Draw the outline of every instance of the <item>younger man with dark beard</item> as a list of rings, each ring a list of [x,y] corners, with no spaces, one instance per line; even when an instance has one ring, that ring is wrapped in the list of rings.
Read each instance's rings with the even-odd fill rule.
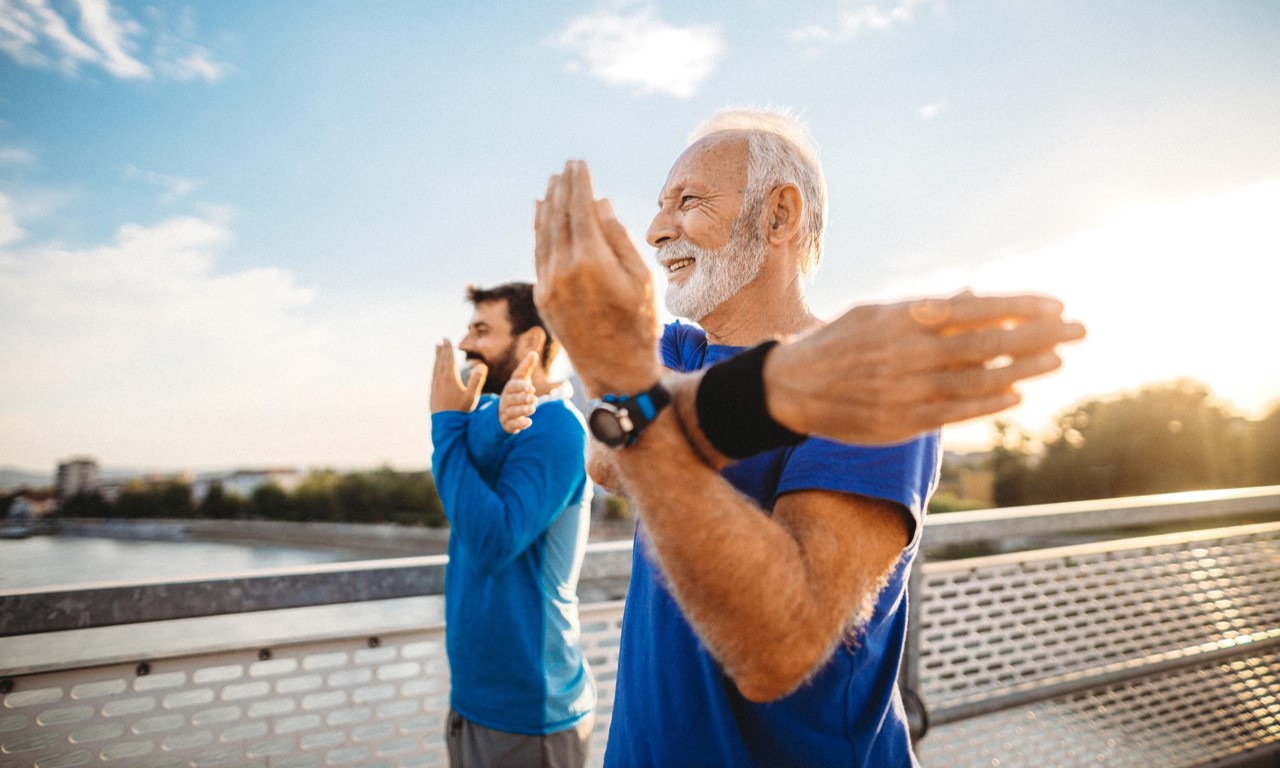
[[[465,386],[459,376],[451,344],[446,340],[437,346],[431,396],[434,477],[451,527],[446,583],[446,642],[452,680],[451,703],[446,736],[451,766],[585,766],[595,704],[595,686],[580,649],[576,588],[588,533],[590,489],[584,469],[585,435],[582,417],[567,400],[568,385],[555,386],[547,370],[559,348],[535,309],[530,283],[511,283],[487,290],[467,289],[476,311],[459,347],[473,364]],[[499,392],[514,378],[527,383],[539,398],[537,419],[517,434],[508,434],[499,418]]]

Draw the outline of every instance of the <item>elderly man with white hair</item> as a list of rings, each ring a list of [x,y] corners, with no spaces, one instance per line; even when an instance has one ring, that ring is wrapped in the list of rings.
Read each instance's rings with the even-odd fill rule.
[[[1001,409],[1017,401],[1016,382],[1059,366],[1055,345],[1083,336],[1083,327],[1061,320],[1061,305],[1049,298],[972,296],[855,308],[829,325],[814,316],[805,300],[804,279],[821,257],[826,202],[823,176],[803,125],[783,114],[739,110],[720,114],[700,128],[668,174],[647,238],[669,279],[666,300],[671,311],[698,324],[674,322],[658,332],[649,273],[606,200],[595,200],[585,163],[572,161],[551,181],[537,211],[538,303],[594,398],[590,431],[613,450],[596,451],[592,476],[621,488],[638,507],[640,522],[623,624],[615,703],[605,760],[607,766],[909,766],[914,764],[897,678],[907,624],[907,583],[940,464],[939,425]]]

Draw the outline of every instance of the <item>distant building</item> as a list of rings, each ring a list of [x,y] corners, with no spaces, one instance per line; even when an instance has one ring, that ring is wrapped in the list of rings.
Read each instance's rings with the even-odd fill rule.
[[[994,490],[995,474],[990,465],[991,455],[990,451],[984,452],[959,453],[948,451],[944,454],[944,461],[937,492],[942,493],[949,493],[962,500],[977,502],[987,506],[994,506]]]
[[[193,486],[191,473],[185,471],[170,473],[152,472],[126,476],[115,477],[101,482],[99,492],[103,499],[112,504],[116,503],[124,491],[143,491],[173,484]]]
[[[82,493],[96,493],[100,491],[101,485],[101,479],[99,467],[96,459],[89,457],[76,457],[58,464],[55,483],[57,498],[61,501]]]
[[[13,520],[20,521],[32,520],[52,516],[56,511],[57,507],[55,498],[34,494],[24,494],[16,497],[13,501],[8,513],[8,517]]]
[[[193,501],[200,503],[214,484],[220,484],[224,492],[248,499],[259,488],[266,485],[274,485],[287,492],[293,492],[301,483],[303,478],[297,469],[277,467],[258,469],[241,469],[226,475],[212,475],[202,477],[195,481],[192,491]]]

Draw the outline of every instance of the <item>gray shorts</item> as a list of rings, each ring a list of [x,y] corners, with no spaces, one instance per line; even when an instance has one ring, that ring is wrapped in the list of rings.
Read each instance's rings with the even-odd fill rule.
[[[446,744],[451,768],[582,768],[586,765],[594,719],[594,711],[572,728],[542,736],[536,736],[492,730],[469,721],[450,708],[446,720]]]

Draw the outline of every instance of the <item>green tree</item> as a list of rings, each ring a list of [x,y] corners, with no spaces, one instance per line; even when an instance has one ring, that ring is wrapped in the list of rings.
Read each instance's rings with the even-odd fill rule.
[[[266,483],[255,488],[250,497],[250,509],[254,515],[267,520],[288,520],[293,519],[291,499],[287,493],[277,485],[273,483]]]
[[[994,476],[993,487],[993,502],[996,507],[1019,506],[1027,503],[1027,491],[1028,479],[1031,472],[1031,438],[1008,422],[996,421],[995,426],[997,432],[996,441],[991,453],[990,464]]]
[[[156,483],[134,481],[125,486],[114,506],[115,516],[124,518],[145,519],[173,518],[182,519],[193,517],[194,511],[191,494],[191,485],[177,481],[167,481]]]
[[[221,482],[212,482],[197,510],[199,516],[211,519],[234,519],[244,514],[246,506],[245,501],[235,494],[227,494]]]
[[[341,506],[336,491],[339,475],[332,469],[311,471],[293,493],[293,519],[299,521],[337,522],[343,519]]]
[[[57,514],[62,517],[71,518],[104,518],[113,516],[114,508],[101,495],[95,492],[76,494],[63,500],[60,504]]]
[[[1088,401],[1059,417],[1052,438],[1045,443],[1045,451],[1026,478],[1026,503],[1034,503],[1147,494],[1219,487],[1243,480],[1231,468],[1231,456],[1240,449],[1233,445],[1229,426],[1234,419],[1214,401],[1205,385],[1185,379],[1173,382],[1149,386],[1137,393],[1116,399]]]

